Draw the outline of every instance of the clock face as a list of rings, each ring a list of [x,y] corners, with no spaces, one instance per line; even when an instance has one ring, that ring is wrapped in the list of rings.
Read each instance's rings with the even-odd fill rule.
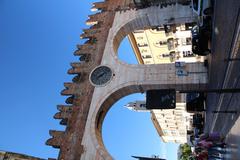
[[[107,84],[111,79],[113,75],[112,71],[109,67],[105,66],[100,66],[96,68],[92,71],[92,72],[90,76],[90,81],[93,85],[98,86],[103,86]]]

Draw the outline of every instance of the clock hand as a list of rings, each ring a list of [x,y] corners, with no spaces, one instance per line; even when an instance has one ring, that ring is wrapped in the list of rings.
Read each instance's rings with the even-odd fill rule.
[[[97,78],[101,78],[104,74],[104,72],[101,72],[97,77]]]

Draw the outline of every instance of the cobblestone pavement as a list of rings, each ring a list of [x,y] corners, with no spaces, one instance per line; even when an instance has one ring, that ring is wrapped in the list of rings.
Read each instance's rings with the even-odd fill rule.
[[[213,25],[212,49],[212,53],[209,57],[209,88],[240,88],[240,61],[236,59],[240,59],[240,38],[239,34],[240,30],[240,0],[215,0],[214,8]],[[207,106],[205,132],[218,131],[224,134],[227,134],[239,116],[240,106],[240,93],[228,93],[222,94],[210,93],[207,97]],[[212,113],[212,111],[237,111],[237,113]]]
[[[227,144],[226,153],[224,157],[224,159],[229,160],[239,160],[240,158],[240,136],[239,132],[240,128],[240,118],[238,118],[238,119],[235,123],[233,127],[232,127],[230,131],[227,135],[225,141]]]

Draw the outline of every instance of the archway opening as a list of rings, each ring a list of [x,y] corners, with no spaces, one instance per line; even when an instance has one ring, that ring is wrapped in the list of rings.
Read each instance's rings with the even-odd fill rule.
[[[151,119],[151,115],[150,111],[143,111],[145,110],[136,111],[128,109],[126,106],[129,102],[141,101],[145,101],[145,94],[132,94],[128,96],[124,97],[115,103],[107,113],[103,123],[102,130],[102,136],[105,147],[114,159],[131,159],[131,156],[142,156],[151,157],[152,155],[156,155],[162,157],[164,157],[166,153],[166,148],[168,144],[164,145],[155,128]]]
[[[135,53],[131,45],[128,37],[125,37],[121,42],[119,47],[118,50],[118,56],[119,60],[129,64],[137,64],[139,63]]]
[[[111,30],[110,42],[113,46],[113,48],[110,48],[110,54],[115,54],[113,56],[116,61],[116,54],[122,54],[119,51],[119,47],[122,41],[126,36],[131,37],[131,34],[146,34],[142,29],[148,29],[152,34],[156,35],[157,39],[152,38],[155,41],[150,41],[148,36],[145,37],[148,41],[148,45],[144,42],[145,38],[143,36],[133,38],[139,39],[139,43],[136,41],[135,46],[139,48],[140,55],[138,56],[142,58],[143,64],[156,64],[154,58],[158,58],[161,62],[164,61],[164,63],[173,63],[180,59],[178,53],[175,49],[178,45],[178,39],[172,35],[173,32],[177,32],[173,29],[176,28],[173,24],[177,24],[177,22],[192,22],[194,18],[192,17],[187,17],[191,14],[191,9],[184,7],[181,8],[183,14],[179,14],[179,10],[174,7],[169,9],[174,12],[171,14],[165,15],[160,17],[161,11],[152,12],[148,14],[148,12],[143,11],[144,15],[140,10],[138,14],[133,14],[124,12],[115,15],[115,22],[118,24],[114,24]],[[113,152],[106,142],[105,137],[111,137],[111,135],[104,136],[104,127],[107,119],[111,112],[115,107],[110,108],[112,104],[125,95],[127,95],[126,92],[131,93],[141,92],[142,88],[137,84],[129,83],[129,87],[127,84],[123,86],[125,88],[120,88],[106,99],[101,105],[100,110],[97,110],[96,114],[95,125],[92,125],[95,130],[96,134],[96,138],[98,142],[101,154],[105,154],[105,150],[106,148],[115,159],[129,159],[130,154],[125,158],[118,158]],[[151,55],[146,51],[144,47],[149,48],[150,45],[152,45],[156,48],[163,48],[167,50],[167,53],[151,52],[159,55]],[[111,140],[111,142],[117,145],[124,140],[119,136],[116,136],[116,140]],[[163,29],[165,37],[164,41],[160,40],[157,31],[161,31]],[[117,111],[116,116],[109,116],[112,117],[120,117],[121,124],[123,124],[124,117],[120,115],[121,111]],[[118,151],[126,147],[135,148],[131,146],[125,143],[125,145],[116,149]],[[189,37],[185,37],[185,44],[189,45],[190,41]],[[189,59],[192,52],[185,52],[185,53]],[[118,133],[123,134],[125,131],[115,129]],[[145,148],[145,146],[138,145],[140,140],[135,143],[139,146]],[[120,126],[115,123],[112,128]],[[173,15],[178,15],[174,20]],[[129,15],[128,17],[124,16],[125,13]],[[124,125],[128,122],[132,122],[129,119]],[[156,6],[153,10],[158,9]],[[167,25],[159,25],[161,24],[169,24]],[[151,63],[150,59],[154,59]],[[147,139],[146,136],[141,137]],[[183,53],[182,52],[182,56],[185,57]],[[106,119],[102,124],[104,118]],[[134,12],[133,10],[128,12]],[[182,24],[186,27],[186,24]],[[111,119],[110,122],[114,122]],[[126,133],[129,133],[127,129]]]
[[[193,48],[194,39],[193,34],[193,29],[196,25],[196,23],[183,23],[179,24],[173,24],[154,26],[146,28],[138,29],[132,31],[127,33],[123,39],[123,31],[121,29],[114,40],[114,44],[115,44],[114,48],[118,56],[119,60],[129,64],[146,64],[144,65],[153,64],[162,64],[169,63],[182,62],[189,63],[202,62],[206,59],[207,51],[201,51],[197,46]],[[118,44],[118,40],[120,43]]]

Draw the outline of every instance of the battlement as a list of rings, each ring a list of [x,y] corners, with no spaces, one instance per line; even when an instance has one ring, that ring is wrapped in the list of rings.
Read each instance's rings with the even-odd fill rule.
[[[129,66],[122,63],[117,59],[116,51],[122,39],[129,33],[140,27],[148,27],[160,25],[169,22],[174,23],[180,21],[193,20],[193,18],[183,17],[191,14],[186,7],[171,6],[164,9],[156,6],[143,9],[138,9],[132,0],[106,0],[106,1],[93,3],[92,11],[100,11],[89,16],[85,24],[90,25],[88,29],[84,29],[80,37],[87,40],[82,44],[77,45],[77,49],[74,53],[75,56],[79,56],[79,62],[71,62],[71,67],[67,73],[73,75],[72,82],[63,83],[65,88],[61,91],[61,95],[66,96],[65,104],[58,106],[59,112],[54,115],[54,119],[61,119],[60,124],[66,125],[66,130],[62,131],[50,130],[51,138],[45,143],[56,148],[60,148],[59,159],[66,159],[70,160],[81,159],[81,160],[94,159],[103,160],[112,158],[104,147],[101,138],[101,123],[107,111],[116,100],[127,94],[154,88],[160,88],[175,87],[179,89],[184,88],[193,88],[204,87],[207,82],[205,76],[196,75],[182,78],[176,77],[174,66],[152,66],[152,68],[144,66],[138,67]],[[114,73],[111,74],[110,82],[100,86],[95,86],[89,81],[90,73],[100,65],[105,65],[110,67]],[[200,69],[204,70],[202,64],[196,65]],[[177,19],[172,20],[174,15],[178,15]],[[102,73],[96,77],[102,77]],[[197,67],[193,67],[194,72]],[[158,76],[161,74],[165,76]]]
[[[31,156],[30,156],[23,154],[16,153],[10,152],[0,151],[0,159],[3,160],[43,160],[43,159]]]
[[[66,134],[62,131],[50,130],[49,133],[51,137],[52,135],[52,138],[48,139],[46,143],[48,145],[50,145],[54,147],[55,148],[60,148],[60,147],[62,143],[64,138],[64,134]]]
[[[94,2],[92,7],[91,10],[92,11],[99,11],[97,10],[105,11],[107,9],[108,5],[108,3],[106,2]]]

